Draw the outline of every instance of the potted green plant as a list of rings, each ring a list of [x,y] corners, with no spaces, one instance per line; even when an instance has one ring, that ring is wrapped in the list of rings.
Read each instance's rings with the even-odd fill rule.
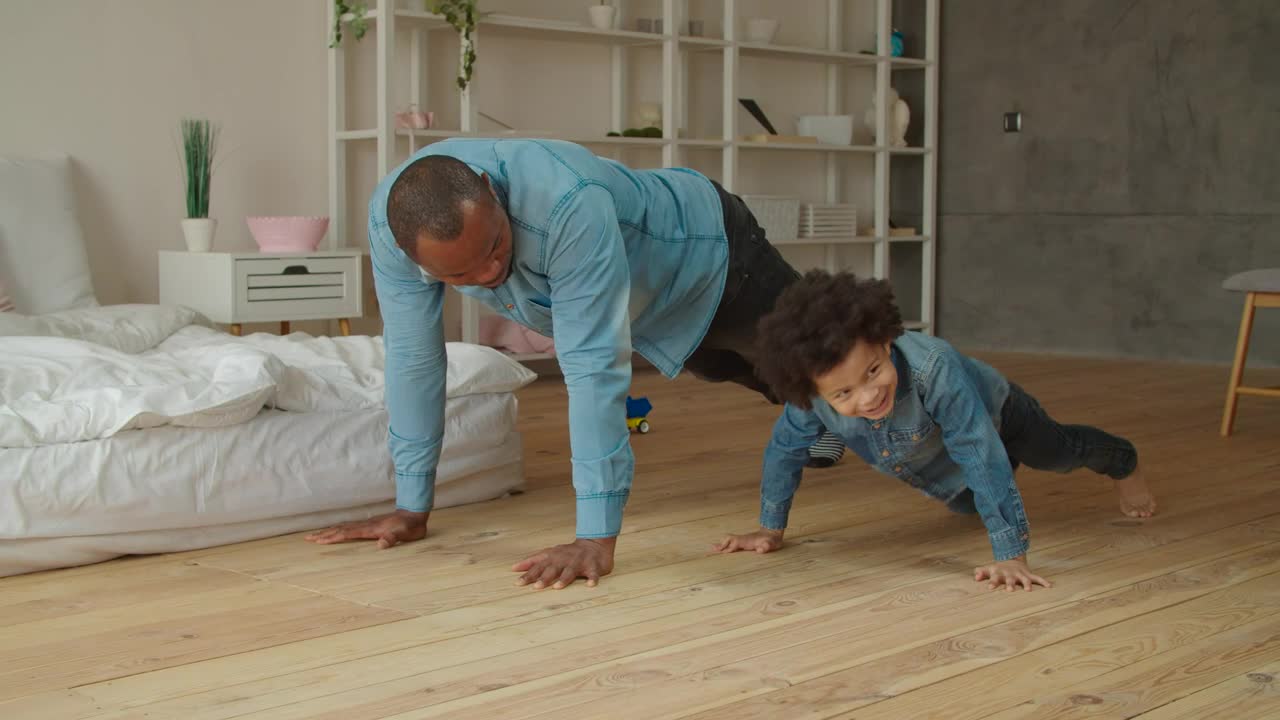
[[[431,11],[442,16],[446,22],[458,32],[461,45],[461,59],[458,76],[456,82],[460,90],[465,91],[471,81],[474,65],[477,58],[472,35],[475,30],[479,16],[477,0],[436,0]]]
[[[208,252],[211,248],[217,220],[209,218],[210,187],[213,169],[213,161],[220,129],[206,119],[183,119],[180,124],[182,147],[183,174],[185,186],[186,218],[181,223],[187,249],[192,252]]]

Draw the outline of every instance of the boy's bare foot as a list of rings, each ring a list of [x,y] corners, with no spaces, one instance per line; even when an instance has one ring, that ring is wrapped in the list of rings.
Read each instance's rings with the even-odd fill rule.
[[[1126,478],[1115,481],[1115,488],[1120,501],[1120,508],[1126,516],[1136,518],[1150,518],[1156,513],[1156,501],[1147,484],[1141,467],[1137,467],[1131,475]]]

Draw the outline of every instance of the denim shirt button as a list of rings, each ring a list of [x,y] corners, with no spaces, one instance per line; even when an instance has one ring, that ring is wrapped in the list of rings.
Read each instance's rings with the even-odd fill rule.
[[[890,456],[890,452],[889,450],[885,450],[883,451],[882,452],[882,456],[886,458]]]
[[[917,442],[920,438],[919,434],[913,434],[912,436],[912,440]]]
[[[880,428],[882,424],[880,423],[876,423],[872,425],[873,429],[880,429]]]
[[[514,309],[514,305],[512,304],[506,304],[506,306],[505,306],[507,310],[511,310]]]
[[[903,466],[899,465],[894,467],[894,471],[895,473],[899,473],[902,471],[902,467]]]

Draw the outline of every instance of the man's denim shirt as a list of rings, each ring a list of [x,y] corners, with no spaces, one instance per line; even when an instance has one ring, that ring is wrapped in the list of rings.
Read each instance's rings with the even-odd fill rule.
[[[512,274],[499,288],[457,287],[501,315],[553,339],[568,391],[572,476],[577,498],[577,536],[602,538],[618,534],[635,467],[626,424],[625,399],[629,389],[633,348],[669,377],[675,376],[703,337],[718,306],[725,282],[728,252],[721,201],[709,178],[685,169],[632,170],[571,143],[540,140],[451,139],[427,146],[382,180],[371,198],[369,209],[370,251],[386,346],[386,396],[398,507],[417,512],[431,510],[444,426],[446,363],[442,316],[445,284],[426,275],[397,245],[389,229],[386,207],[390,188],[406,166],[424,155],[449,154],[488,176],[510,219],[513,236]]]
[[[1029,528],[1021,498],[1015,484],[1012,467],[999,434],[1002,408],[1009,392],[1008,380],[988,365],[962,355],[943,340],[910,331],[892,342],[891,354],[899,378],[894,407],[889,416],[876,421],[839,415],[821,397],[815,397],[809,412],[788,404],[775,426],[765,457],[762,484],[761,526],[774,529],[785,529],[792,501],[808,456],[808,449],[826,428],[839,436],[849,448],[875,469],[893,476],[948,505],[954,512],[981,513],[997,562],[1024,555],[1029,545]]]

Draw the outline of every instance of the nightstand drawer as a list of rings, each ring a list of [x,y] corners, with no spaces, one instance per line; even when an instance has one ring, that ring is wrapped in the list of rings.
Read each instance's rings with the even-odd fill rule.
[[[345,273],[358,269],[359,257],[341,258],[334,258],[300,256],[296,257],[239,258],[235,259],[235,271],[237,278],[246,277],[262,277],[285,276],[301,274]]]
[[[294,257],[237,258],[234,264],[236,289],[236,316],[246,321],[346,317],[358,316],[360,312],[360,256],[338,258],[298,256]]]
[[[346,294],[344,285],[334,286],[313,286],[248,288],[246,298],[249,303],[254,303],[266,301],[343,299]]]
[[[260,288],[335,286],[342,286],[345,282],[345,273],[338,272],[336,273],[319,273],[284,275],[272,275],[250,274],[247,279],[247,287],[251,289]]]

